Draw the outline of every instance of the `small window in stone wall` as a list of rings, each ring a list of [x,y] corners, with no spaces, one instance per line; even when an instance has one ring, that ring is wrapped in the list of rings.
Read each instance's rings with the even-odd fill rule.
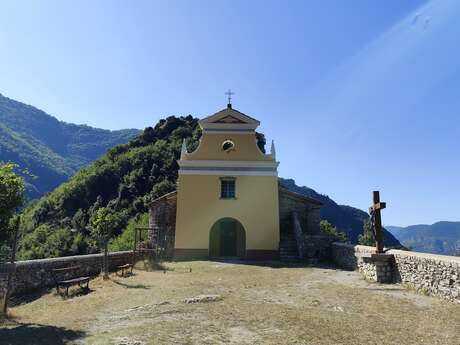
[[[234,178],[221,178],[221,190],[220,197],[223,199],[231,199],[235,198],[235,185],[236,179]]]

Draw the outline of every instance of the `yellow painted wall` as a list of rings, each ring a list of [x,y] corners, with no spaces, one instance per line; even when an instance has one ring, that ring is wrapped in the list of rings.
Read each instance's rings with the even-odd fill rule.
[[[266,161],[274,160],[271,157],[262,153],[257,146],[255,133],[249,134],[204,134],[197,149],[193,152],[188,154],[183,158],[186,160],[217,160]],[[222,143],[228,139],[232,140],[235,144],[235,150],[228,152],[222,151]]]
[[[279,242],[278,182],[277,176],[236,176],[236,199],[220,199],[220,181],[219,176],[207,175],[180,175],[178,181],[178,190],[175,247],[177,249],[208,249],[209,243],[209,233],[213,224],[221,218],[230,217],[237,219],[243,226],[246,232],[246,250],[256,249],[273,250],[278,250]]]

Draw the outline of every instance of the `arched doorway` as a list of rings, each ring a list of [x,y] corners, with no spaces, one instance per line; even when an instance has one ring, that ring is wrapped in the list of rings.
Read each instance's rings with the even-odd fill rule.
[[[246,237],[244,228],[240,222],[232,218],[222,218],[213,225],[210,232],[209,251],[209,257],[232,257],[245,258],[246,254]]]

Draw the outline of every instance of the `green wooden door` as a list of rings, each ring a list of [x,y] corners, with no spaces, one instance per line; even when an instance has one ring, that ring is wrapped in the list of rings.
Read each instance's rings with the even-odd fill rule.
[[[220,255],[224,257],[232,257],[237,256],[237,230],[236,225],[237,225],[235,221],[222,221],[220,225],[221,225],[220,248]]]

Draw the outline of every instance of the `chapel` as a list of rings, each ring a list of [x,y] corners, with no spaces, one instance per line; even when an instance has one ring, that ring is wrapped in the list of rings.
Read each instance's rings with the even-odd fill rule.
[[[161,251],[165,257],[177,259],[206,258],[228,258],[273,260],[282,259],[294,259],[302,256],[305,249],[305,236],[319,234],[319,212],[321,204],[318,200],[301,195],[288,190],[279,185],[278,176],[278,162],[276,158],[275,146],[272,141],[270,153],[265,153],[258,143],[256,130],[260,124],[259,121],[233,108],[230,102],[226,108],[198,121],[203,133],[199,145],[193,152],[188,152],[185,141],[182,146],[180,158],[177,162],[179,167],[176,191],[167,194],[153,201],[150,205],[150,246]]]

